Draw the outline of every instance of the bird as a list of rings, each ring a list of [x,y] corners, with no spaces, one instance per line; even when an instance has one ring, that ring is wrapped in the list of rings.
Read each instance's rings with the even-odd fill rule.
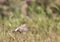
[[[26,24],[22,24],[22,25],[18,27],[13,31],[15,32],[19,31],[20,32],[28,32],[29,30]]]

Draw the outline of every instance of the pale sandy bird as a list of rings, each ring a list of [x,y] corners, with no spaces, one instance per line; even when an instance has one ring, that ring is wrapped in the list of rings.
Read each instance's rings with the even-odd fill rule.
[[[20,26],[15,29],[14,32],[18,32],[16,31],[23,32],[28,32],[29,30],[26,24],[24,24]]]

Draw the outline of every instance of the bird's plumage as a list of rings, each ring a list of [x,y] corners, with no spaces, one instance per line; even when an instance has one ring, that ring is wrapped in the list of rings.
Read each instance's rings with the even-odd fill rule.
[[[20,32],[27,32],[28,30],[28,28],[26,24],[24,24],[18,27],[14,30],[15,32],[19,31]]]

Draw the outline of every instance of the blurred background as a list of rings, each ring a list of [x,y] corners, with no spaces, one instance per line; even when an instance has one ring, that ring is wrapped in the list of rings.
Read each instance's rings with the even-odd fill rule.
[[[59,41],[60,37],[60,0],[0,0],[0,42],[60,42],[60,39]],[[20,26],[20,25],[24,23],[27,24],[29,31],[27,34],[19,33],[20,32],[13,33],[13,32],[15,28]]]

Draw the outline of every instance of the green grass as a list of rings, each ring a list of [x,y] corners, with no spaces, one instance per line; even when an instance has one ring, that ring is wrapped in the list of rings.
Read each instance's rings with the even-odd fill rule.
[[[3,22],[4,22],[4,28],[1,24],[0,29],[0,42],[59,42],[60,40],[59,41],[60,37],[60,18],[59,20],[60,17],[54,16],[56,18],[50,18],[50,19],[45,16],[41,15],[36,15],[31,18],[27,17],[13,18],[10,20],[5,19]],[[20,33],[19,32],[13,33],[14,29],[22,24],[24,22],[25,22],[29,28],[27,29],[31,30],[26,34]],[[35,16],[36,16],[36,17],[35,18]]]
[[[60,15],[58,14],[58,12],[56,14],[54,13],[53,15],[52,10],[48,8],[47,10],[48,15],[51,15],[51,17],[47,16],[46,13],[44,12],[44,9],[42,7],[37,5],[37,7],[35,7],[35,3],[33,3],[31,7],[29,7],[29,11],[28,12],[32,12],[29,15],[31,15],[31,17],[23,17],[19,15],[22,15],[20,14],[20,10],[19,10],[20,8],[19,9],[17,5],[20,4],[19,0],[16,3],[15,2],[13,3],[13,2],[11,2],[11,6],[13,7],[13,6],[17,6],[17,7],[14,7],[14,8],[16,8],[16,9],[14,9],[14,11],[13,11],[13,17],[9,19],[10,14],[9,16],[4,17],[3,21],[2,18],[0,17],[0,42],[60,42]],[[27,25],[29,30],[25,35],[23,32],[21,34],[20,32],[16,32],[14,33],[13,31],[14,31],[15,28],[21,25],[25,22]],[[58,9],[59,8],[54,6],[54,7],[57,8],[58,11],[60,11],[60,9]],[[15,5],[15,4],[17,4]],[[19,2],[19,3],[18,2]],[[21,2],[22,3],[22,2]],[[17,9],[18,8],[18,9]],[[36,8],[36,9],[35,8]]]

